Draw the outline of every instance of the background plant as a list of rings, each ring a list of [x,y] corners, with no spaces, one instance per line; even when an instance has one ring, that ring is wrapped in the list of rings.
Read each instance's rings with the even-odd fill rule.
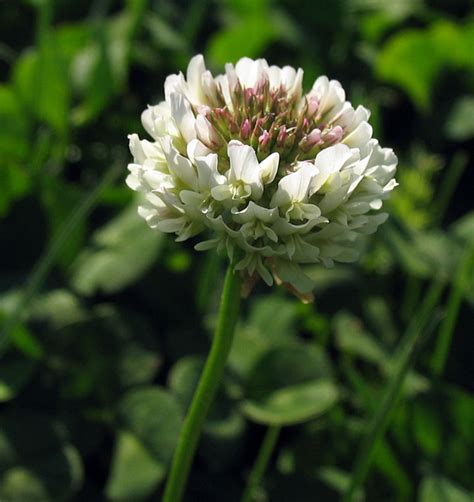
[[[314,266],[308,271],[316,281],[315,304],[304,305],[280,291],[259,286],[242,314],[224,382],[201,441],[188,492],[188,500],[239,500],[264,436],[271,452],[253,494],[258,500],[285,501],[338,500],[349,487],[352,472],[367,472],[365,483],[353,493],[368,500],[465,501],[472,499],[474,424],[472,314],[474,283],[474,216],[470,199],[474,174],[469,165],[474,133],[474,18],[469,2],[285,1],[125,1],[53,2],[0,2],[2,40],[0,44],[0,234],[2,238],[0,401],[0,499],[5,500],[147,500],[160,494],[183,416],[191,398],[214,325],[223,268],[215,254],[203,255],[150,231],[135,213],[136,204],[124,183],[128,158],[126,134],[140,129],[138,110],[160,99],[164,76],[186,66],[191,55],[202,51],[213,70],[244,55],[304,68],[306,87],[321,73],[341,80],[353,103],[370,107],[376,138],[394,147],[401,160],[397,176],[401,186],[390,203],[391,218],[367,244],[362,263],[328,270]],[[378,405],[395,388],[401,370],[407,372],[399,400],[391,400],[383,416]]]

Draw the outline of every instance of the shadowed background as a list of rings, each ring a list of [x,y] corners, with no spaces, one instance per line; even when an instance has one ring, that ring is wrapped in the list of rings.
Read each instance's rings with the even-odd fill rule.
[[[5,0],[0,1],[0,225],[1,251],[0,300],[0,500],[5,501],[144,501],[159,497],[184,414],[209,347],[225,262],[213,253],[195,253],[192,241],[178,244],[171,237],[155,233],[136,215],[136,200],[124,182],[129,155],[126,135],[134,131],[145,137],[139,118],[144,107],[162,100],[165,76],[185,69],[191,56],[201,52],[215,75],[242,56],[265,57],[272,64],[303,67],[305,90],[320,73],[341,81],[351,102],[371,109],[375,137],[399,155],[398,187],[387,205],[392,217],[365,244],[359,264],[307,268],[317,285],[314,304],[304,305],[281,289],[258,285],[244,307],[223,385],[205,429],[189,485],[187,501],[238,501],[268,425],[282,427],[256,500],[275,502],[337,501],[347,487],[353,468],[366,460],[356,453],[373,439],[376,444],[360,499],[369,501],[470,502],[474,488],[474,376],[473,372],[474,230],[472,153],[474,144],[474,11],[469,1],[375,0],[318,1],[260,0],[129,1]],[[383,438],[374,437],[372,419],[398,365],[404,335],[417,334],[421,340]]]

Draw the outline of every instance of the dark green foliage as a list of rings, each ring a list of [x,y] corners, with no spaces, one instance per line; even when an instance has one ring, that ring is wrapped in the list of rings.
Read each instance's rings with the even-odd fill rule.
[[[472,206],[474,115],[474,11],[470,2],[344,0],[328,2],[274,0],[193,0],[61,1],[0,2],[0,227],[2,263],[0,278],[0,496],[1,502],[158,501],[181,426],[199,377],[215,323],[224,263],[218,255],[194,253],[192,242],[181,244],[150,230],[136,214],[136,202],[125,184],[129,132],[145,135],[139,120],[143,108],[162,99],[164,77],[185,68],[190,56],[202,51],[213,72],[242,56],[265,57],[274,64],[304,67],[306,88],[321,73],[341,81],[350,99],[371,109],[374,134],[384,146],[393,146],[400,160],[397,188],[389,204],[390,220],[365,243],[362,262],[329,270],[308,265],[308,273],[316,281],[315,302],[306,306],[280,288],[270,290],[259,283],[244,306],[222,384],[204,428],[187,494],[188,501],[239,501],[268,425],[282,428],[257,495],[259,501],[284,502],[337,501],[349,489],[352,472],[369,472],[353,498],[368,501],[467,502],[473,499],[474,445],[473,327],[474,283],[474,210]],[[382,417],[379,409],[401,370],[407,374]],[[370,462],[361,466],[354,461],[371,441]],[[418,351],[407,355],[407,336]],[[385,435],[374,432],[373,424],[383,424]]]

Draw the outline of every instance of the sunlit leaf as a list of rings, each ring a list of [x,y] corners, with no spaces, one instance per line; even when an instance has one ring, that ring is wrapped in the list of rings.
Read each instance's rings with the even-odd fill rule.
[[[258,422],[273,425],[287,425],[299,423],[309,420],[329,410],[338,401],[338,391],[332,379],[330,366],[323,352],[314,346],[301,345],[276,348],[265,353],[256,363],[246,382],[245,393],[245,399],[242,405],[242,409],[249,418]]]
[[[254,57],[258,55],[272,42],[279,37],[280,34],[273,23],[269,22],[265,11],[257,11],[239,20],[230,27],[214,34],[209,42],[207,54],[211,62],[216,66],[225,64],[230,61],[235,62],[242,57]]]
[[[140,440],[152,457],[167,466],[175,449],[179,432],[181,428],[182,417],[180,407],[172,395],[157,387],[143,387],[129,392],[121,399],[118,408],[118,416],[121,427],[131,432]]]
[[[298,311],[296,302],[274,296],[255,300],[246,323],[238,325],[229,359],[229,364],[239,375],[246,375],[259,357],[270,347],[290,341],[295,334],[296,322]]]
[[[451,138],[458,141],[464,141],[474,137],[474,96],[464,96],[457,101],[454,106],[446,124],[447,135]]]
[[[93,237],[93,246],[84,250],[73,265],[72,285],[80,292],[87,295],[100,291],[108,293],[119,291],[135,281],[152,265],[156,258],[161,246],[163,235],[159,233],[151,231],[137,214],[134,206],[131,206],[124,211],[95,233]]]
[[[111,470],[106,487],[106,492],[108,499],[115,501],[143,500],[153,492],[164,478],[166,469],[164,465],[155,459],[132,433],[126,431],[118,432],[113,456]]]
[[[53,36],[49,36],[40,52],[32,50],[24,52],[16,63],[13,73],[13,82],[27,112],[50,125],[59,135],[64,135],[68,128],[70,96],[70,87],[67,70],[65,73],[62,59],[62,55]]]
[[[28,139],[29,125],[26,116],[16,93],[9,87],[4,85],[0,85],[0,122],[2,126],[0,129],[0,157],[2,160],[2,167],[0,170],[0,185],[2,189],[0,192],[0,216],[4,215],[13,201],[27,193],[30,186],[30,179],[24,163],[27,158],[29,145]]]
[[[204,359],[198,356],[190,356],[181,359],[174,365],[169,374],[168,379],[168,384],[170,389],[182,406],[184,412],[187,410],[191,402],[195,390],[204,366]]]
[[[467,23],[462,27],[446,21],[439,21],[427,29],[409,29],[396,34],[386,43],[379,54],[376,65],[376,71],[379,77],[385,80],[399,85],[411,98],[418,107],[425,110],[429,107],[435,79],[443,67],[460,67],[472,68],[474,64],[468,48],[473,41],[473,34],[474,30],[472,24]]]
[[[434,475],[424,477],[421,483],[417,500],[419,502],[472,502],[472,494],[471,494],[451,481],[443,477]]]

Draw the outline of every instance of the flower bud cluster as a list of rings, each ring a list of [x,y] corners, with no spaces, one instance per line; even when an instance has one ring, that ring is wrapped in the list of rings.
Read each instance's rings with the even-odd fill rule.
[[[129,165],[128,187],[144,193],[144,201],[138,211],[153,229],[176,234],[179,242],[207,231],[208,238],[195,245],[198,250],[215,248],[228,254],[245,276],[249,286],[260,276],[267,284],[282,283],[302,297],[310,295],[312,284],[300,265],[318,263],[331,267],[336,262],[349,262],[358,259],[357,242],[360,235],[373,233],[388,216],[379,209],[394,187],[397,159],[392,150],[380,147],[368,122],[369,113],[362,105],[354,109],[345,98],[345,93],[339,82],[320,76],[307,94],[303,94],[301,69],[271,66],[264,60],[240,59],[235,66],[226,64],[225,74],[214,77],[206,68],[203,56],[195,56],[190,62],[186,74],[171,75],[165,81],[165,101],[146,109],[141,121],[153,140],[140,140],[136,133],[129,136],[134,162]]]

